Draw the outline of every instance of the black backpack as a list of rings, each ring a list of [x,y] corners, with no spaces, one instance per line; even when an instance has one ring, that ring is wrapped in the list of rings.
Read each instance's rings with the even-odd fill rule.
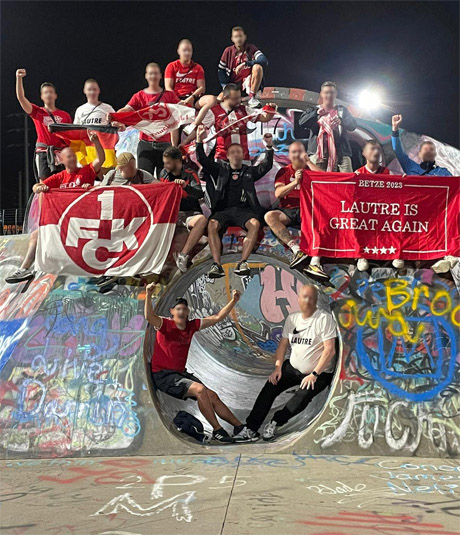
[[[203,424],[196,417],[189,413],[182,410],[178,412],[173,420],[174,425],[176,426],[177,430],[193,438],[201,443],[205,443],[208,440],[204,432]]]

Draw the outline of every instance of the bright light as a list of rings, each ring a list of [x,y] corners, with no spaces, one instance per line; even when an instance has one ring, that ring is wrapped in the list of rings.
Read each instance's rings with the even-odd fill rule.
[[[380,95],[376,92],[365,89],[359,95],[358,99],[358,103],[359,107],[368,110],[373,110],[382,106]]]

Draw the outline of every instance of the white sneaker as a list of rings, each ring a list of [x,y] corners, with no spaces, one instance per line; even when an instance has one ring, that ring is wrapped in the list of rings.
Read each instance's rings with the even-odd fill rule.
[[[251,108],[257,108],[261,106],[261,104],[259,100],[254,96],[252,96],[248,101],[247,105]]]
[[[449,255],[442,258],[444,259],[439,260],[432,265],[431,268],[435,273],[446,273],[454,267],[459,262],[459,258],[454,256]]]
[[[244,426],[242,430],[238,433],[234,435],[233,436],[234,439],[236,443],[249,442],[254,442],[260,439],[260,434],[253,431],[246,426]]]
[[[184,273],[187,271],[189,263],[189,255],[185,255],[181,253],[179,253],[176,258],[176,264],[177,268],[182,272],[180,273]]]
[[[405,264],[404,260],[398,259],[396,259],[392,261],[392,266],[397,269],[401,269],[404,268]]]
[[[359,258],[357,262],[357,267],[358,271],[362,271],[360,272],[367,271],[369,268],[369,264],[368,260],[363,258]]]
[[[273,421],[271,421],[265,425],[262,435],[262,437],[264,441],[268,441],[274,439],[277,434],[277,427],[278,427],[276,422],[272,420]]]

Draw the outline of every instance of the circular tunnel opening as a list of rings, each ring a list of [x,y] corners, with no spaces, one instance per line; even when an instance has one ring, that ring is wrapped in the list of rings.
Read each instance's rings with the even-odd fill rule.
[[[195,375],[209,388],[217,392],[221,399],[240,420],[244,422],[269,375],[273,370],[275,353],[287,315],[298,310],[297,290],[304,284],[311,281],[299,272],[291,269],[282,261],[273,258],[255,254],[250,258],[251,276],[242,278],[233,273],[240,257],[237,253],[223,256],[224,278],[211,280],[206,274],[210,267],[212,260],[201,263],[184,274],[166,290],[156,307],[156,313],[169,318],[169,310],[176,297],[186,297],[191,311],[191,319],[206,317],[219,311],[229,300],[233,289],[239,289],[243,295],[227,320],[196,333],[193,339],[187,363],[187,370]],[[291,441],[300,435],[325,405],[330,390],[330,386],[315,397],[306,409],[283,426],[274,442]],[[206,431],[211,432],[211,428],[199,411],[197,403],[192,400],[178,400],[157,390],[154,394],[157,407],[164,422],[169,426],[179,410],[186,410],[202,421]],[[266,421],[292,397],[295,387],[279,396],[275,401]],[[330,311],[327,298],[320,289],[318,307]],[[230,425],[222,422],[229,432],[233,431]]]

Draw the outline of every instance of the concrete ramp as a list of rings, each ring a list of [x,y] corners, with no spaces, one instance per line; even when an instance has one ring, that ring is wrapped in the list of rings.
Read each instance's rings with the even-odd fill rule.
[[[304,412],[287,425],[276,442],[226,447],[201,445],[188,440],[172,429],[171,420],[179,408],[198,414],[193,402],[181,402],[153,392],[148,371],[153,336],[143,320],[144,288],[117,285],[111,293],[102,295],[89,279],[38,274],[25,293],[24,284],[6,285],[2,279],[24,257],[28,236],[0,238],[0,447],[4,458],[18,458],[140,455],[201,454],[285,452],[302,454],[407,455],[430,457],[457,457],[460,449],[460,380],[459,376],[460,302],[458,291],[450,279],[436,277],[430,269],[410,270],[399,276],[391,268],[374,268],[370,276],[356,271],[353,265],[327,264],[334,288],[322,288],[320,306],[332,309],[341,330],[335,383]],[[296,288],[308,279],[290,269],[283,247],[267,232],[256,255],[251,257],[252,277],[240,279],[232,274],[241,242],[239,235],[225,235],[224,244],[226,278],[212,282],[204,275],[210,262],[206,248],[198,255],[195,266],[181,278],[169,265],[154,304],[160,313],[167,314],[171,301],[180,294],[188,297],[197,318],[217,311],[227,300],[233,287],[245,292],[232,317],[217,327],[198,333],[191,349],[190,367],[244,420],[272,366],[271,362],[285,316],[296,309]]]

